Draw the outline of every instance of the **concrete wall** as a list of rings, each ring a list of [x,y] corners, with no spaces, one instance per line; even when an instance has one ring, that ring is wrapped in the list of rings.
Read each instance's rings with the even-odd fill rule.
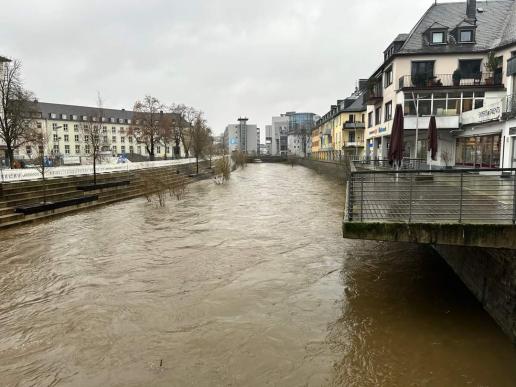
[[[350,174],[350,166],[349,162],[338,163],[338,162],[323,161],[319,161],[304,159],[298,159],[297,163],[303,166],[311,169],[316,171],[321,174],[328,176],[333,177],[343,184],[345,184]]]
[[[481,303],[485,310],[490,314],[516,345],[516,250],[477,248],[441,245],[434,247]]]

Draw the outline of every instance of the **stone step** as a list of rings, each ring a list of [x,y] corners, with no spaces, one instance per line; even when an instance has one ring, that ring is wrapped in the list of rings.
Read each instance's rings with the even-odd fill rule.
[[[12,214],[0,215],[0,224],[9,223],[14,221],[23,219],[25,215],[21,214],[13,213]]]

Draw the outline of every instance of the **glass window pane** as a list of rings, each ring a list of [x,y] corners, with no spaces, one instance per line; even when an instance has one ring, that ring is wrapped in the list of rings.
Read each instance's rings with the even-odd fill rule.
[[[433,107],[433,114],[437,116],[441,116],[445,115],[446,105],[447,107],[446,100],[434,100]]]
[[[419,116],[427,116],[431,115],[431,101],[429,100],[422,100],[420,101],[419,102]]]

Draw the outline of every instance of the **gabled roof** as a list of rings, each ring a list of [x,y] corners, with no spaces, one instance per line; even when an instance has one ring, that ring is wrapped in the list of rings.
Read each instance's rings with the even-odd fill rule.
[[[449,29],[449,27],[445,25],[438,22],[435,22],[427,28],[427,30],[434,29]]]
[[[487,51],[498,46],[504,41],[508,42],[516,40],[516,9],[514,0],[494,0],[486,3],[482,2],[483,12],[476,12],[477,19],[475,39],[475,44],[461,45],[449,44],[445,45],[431,46],[425,44],[424,37],[424,33],[435,24],[446,26],[457,26],[463,22],[466,17],[466,2],[452,3],[440,3],[432,5],[411,32],[409,37],[401,49],[397,54],[430,53],[465,52]]]
[[[11,62],[11,60],[5,57],[1,56],[0,57],[0,63],[5,62]]]

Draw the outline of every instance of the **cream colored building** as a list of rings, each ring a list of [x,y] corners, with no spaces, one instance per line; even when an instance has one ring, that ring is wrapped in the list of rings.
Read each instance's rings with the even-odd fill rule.
[[[91,162],[91,145],[87,138],[87,126],[92,124],[91,119],[99,114],[99,109],[92,107],[79,106],[37,102],[37,116],[33,123],[37,129],[46,133],[47,142],[45,151],[45,155],[52,159],[58,160],[60,164],[82,164]],[[103,116],[98,123],[100,130],[101,151],[104,157],[116,157],[124,155],[142,156],[142,160],[150,156],[144,143],[139,143],[131,133],[131,129],[139,123],[132,121],[133,112],[122,109],[102,109]],[[180,145],[180,155],[174,155],[174,149],[175,143],[165,143],[158,141],[155,146],[155,155],[156,159],[179,157],[184,156],[184,148]],[[14,155],[16,159],[30,161],[32,151],[30,146],[18,148]]]
[[[369,80],[367,102],[368,126],[365,133],[367,154],[371,158],[386,159],[396,104],[402,104],[405,117],[405,157],[427,159],[427,130],[431,116],[435,115],[439,134],[439,150],[436,161],[429,162],[437,166],[454,165],[489,167],[499,166],[504,150],[510,153],[511,149],[505,149],[503,139],[505,124],[499,123],[484,131],[478,128],[486,125],[486,117],[482,112],[497,104],[501,104],[516,92],[514,76],[514,57],[516,53],[516,2],[512,0],[501,0],[487,3],[470,0],[462,3],[439,3],[432,5],[410,33],[399,35],[384,52],[384,62]],[[501,109],[499,115],[493,114],[487,120],[502,121]],[[479,113],[481,118],[474,120]]]

